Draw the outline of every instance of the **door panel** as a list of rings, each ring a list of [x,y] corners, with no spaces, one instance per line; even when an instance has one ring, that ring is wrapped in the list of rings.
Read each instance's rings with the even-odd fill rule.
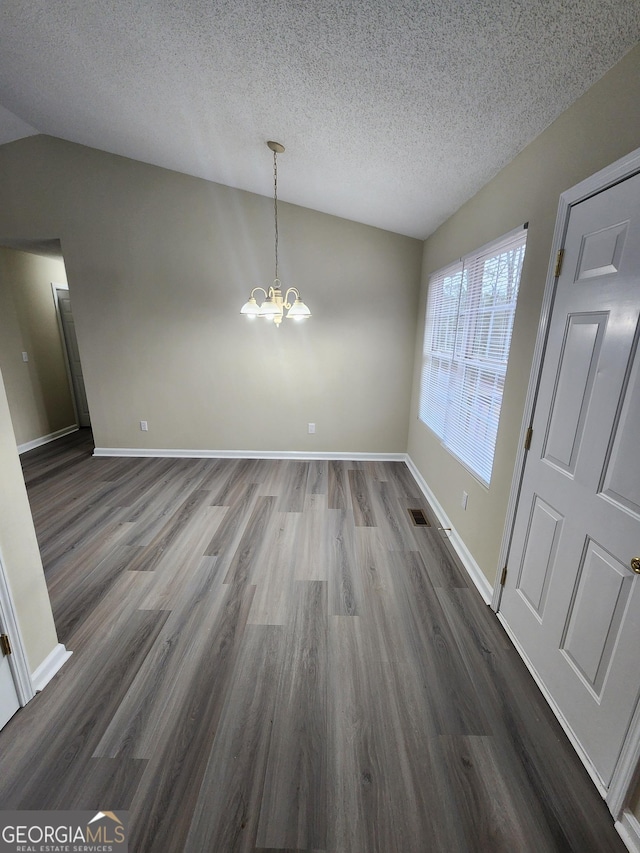
[[[556,382],[556,388],[550,414],[547,440],[545,444],[544,457],[570,473],[574,472],[577,451],[581,444],[581,435],[591,395],[607,319],[606,314],[594,315],[570,315],[568,322]]]
[[[569,611],[565,633],[560,646],[570,663],[592,691],[595,698],[600,699],[605,678],[612,660],[612,655],[617,642],[632,588],[632,578],[627,568],[591,539],[585,550],[585,555],[578,572],[575,591]]]
[[[527,457],[509,557],[509,571],[500,607],[503,617],[605,786],[609,785],[640,691],[640,668],[636,660],[640,641],[640,581],[630,568],[630,558],[640,554],[640,466],[639,440],[640,399],[638,341],[640,330],[640,176],[635,176],[572,207],[568,221],[563,269],[558,279],[533,424],[533,440]]]
[[[538,617],[542,619],[546,599],[562,524],[562,516],[535,494],[532,507],[531,520],[525,543],[521,570],[517,585],[518,591],[522,594]]]
[[[627,235],[627,222],[611,226],[592,233],[583,235],[581,245],[577,270],[576,281],[616,274],[619,269],[619,265]]]
[[[640,474],[638,462],[640,426],[640,383],[637,378],[640,367],[640,359],[636,356],[633,361],[633,366],[628,389],[624,395],[620,415],[616,420],[611,451],[605,466],[602,490],[603,496],[640,519]]]

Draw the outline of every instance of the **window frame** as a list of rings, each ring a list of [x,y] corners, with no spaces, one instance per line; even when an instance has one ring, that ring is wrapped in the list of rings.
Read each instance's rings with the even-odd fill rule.
[[[442,446],[485,487],[489,488],[493,471],[506,374],[528,233],[528,222],[490,242],[430,275],[426,303],[418,411],[418,418],[439,439]],[[478,434],[482,432],[482,444],[477,446]],[[507,269],[500,269],[502,262],[509,265]],[[504,292],[505,300],[498,299]]]

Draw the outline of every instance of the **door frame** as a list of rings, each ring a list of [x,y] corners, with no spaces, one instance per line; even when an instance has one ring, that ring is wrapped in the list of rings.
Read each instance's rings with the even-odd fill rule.
[[[560,195],[540,318],[520,433],[499,558],[498,570],[491,603],[491,608],[499,614],[502,586],[500,582],[503,566],[507,565],[515,523],[526,458],[525,441],[528,430],[532,425],[545,354],[550,321],[557,283],[555,272],[557,256],[564,244],[572,206],[640,172],[640,152],[639,148],[567,190]],[[640,702],[633,717],[608,790],[604,791],[599,788],[614,818],[618,820],[629,796],[640,779]],[[562,716],[551,701],[552,709],[564,727]],[[549,702],[550,696],[543,687],[543,693]],[[589,772],[589,767],[578,749],[580,756]]]
[[[76,396],[75,386],[74,386],[68,349],[62,321],[60,308],[58,298],[58,290],[62,290],[69,291],[68,284],[55,282],[51,282],[51,285],[57,321],[63,353],[65,366],[73,408],[76,427],[80,428],[80,421]]]
[[[24,707],[36,694],[32,679],[22,635],[19,626],[16,609],[6,575],[1,552],[0,553],[0,626],[10,639],[12,652],[8,659],[20,705]]]

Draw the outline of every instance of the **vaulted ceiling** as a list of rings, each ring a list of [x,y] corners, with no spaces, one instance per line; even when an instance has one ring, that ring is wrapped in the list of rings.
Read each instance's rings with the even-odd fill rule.
[[[277,0],[32,0],[4,0],[0,5],[0,145],[33,133],[44,133],[265,195],[272,193],[272,156],[264,142],[278,140],[288,149],[279,159],[279,195],[284,200],[423,239],[481,187],[640,40],[640,2],[634,0]]]

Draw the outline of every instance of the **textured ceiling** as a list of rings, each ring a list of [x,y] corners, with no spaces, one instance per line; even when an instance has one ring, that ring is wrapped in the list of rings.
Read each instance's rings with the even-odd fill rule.
[[[415,237],[426,237],[640,40],[640,0],[229,0],[1,0],[0,13],[0,144],[37,131],[266,195],[271,193],[271,155],[264,141],[275,138],[288,148],[279,159],[279,195],[285,200]]]

